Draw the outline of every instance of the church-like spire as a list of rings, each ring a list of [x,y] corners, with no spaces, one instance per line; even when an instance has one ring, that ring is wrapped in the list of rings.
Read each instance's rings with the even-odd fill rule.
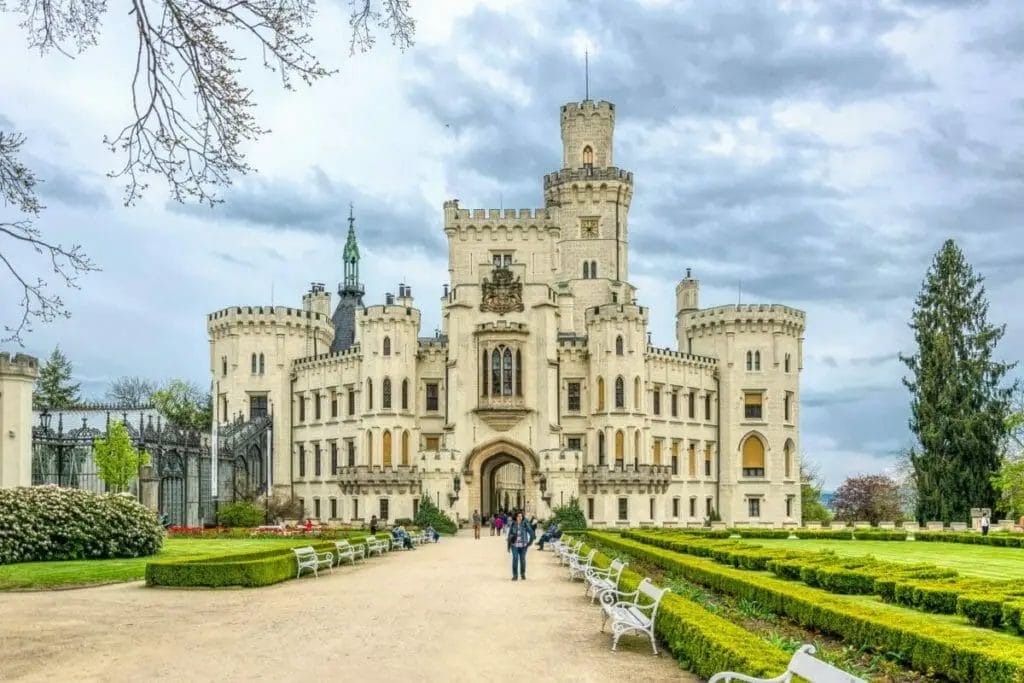
[[[348,220],[349,226],[347,238],[343,253],[344,273],[344,289],[361,290],[361,286],[359,282],[359,251],[354,226],[354,211],[353,206],[350,202],[350,214]]]

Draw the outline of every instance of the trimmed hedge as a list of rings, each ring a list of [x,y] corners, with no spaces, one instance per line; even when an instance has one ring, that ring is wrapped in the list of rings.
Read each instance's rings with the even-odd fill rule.
[[[994,637],[970,632],[967,627],[955,627],[909,611],[897,614],[889,608],[859,602],[773,577],[718,565],[708,561],[625,538],[591,532],[590,536],[611,548],[623,551],[690,580],[722,592],[756,601],[772,611],[795,620],[804,626],[837,635],[855,647],[865,644],[878,652],[900,652],[909,666],[921,672],[936,672],[956,681],[994,683],[1024,680],[1024,642],[1017,643],[1009,636]]]
[[[706,679],[718,672],[731,670],[764,677],[777,676],[786,669],[790,656],[736,624],[711,613],[695,602],[673,593],[666,593],[662,600],[655,625],[655,632],[671,653],[688,669]],[[622,573],[620,590],[634,591],[644,577],[628,568]],[[611,561],[609,557],[600,552],[595,557],[595,564],[605,568]]]
[[[747,539],[785,539],[794,536],[798,539],[904,541],[911,536],[918,541],[986,545],[1002,547],[1024,547],[1024,534],[1007,532],[997,532],[986,535],[965,531],[955,532],[918,530],[912,534],[902,529],[891,530],[842,527],[836,528],[808,529],[804,528],[792,529],[767,529],[739,527],[722,530],[692,529],[666,529],[665,532],[712,538],[724,538],[739,537]]]
[[[36,561],[56,561],[139,557],[155,554],[162,546],[164,532],[154,513],[127,494],[98,494],[83,490],[50,485],[0,489],[0,564]]]
[[[297,563],[292,548],[276,548],[270,550],[188,558],[150,561],[146,567],[146,582],[148,586],[198,587],[221,587],[232,586],[255,587],[270,585],[296,577]],[[313,542],[309,544],[318,552],[334,552],[334,542]],[[383,539],[390,534],[381,533],[376,536]],[[361,541],[352,538],[351,542],[356,545]],[[295,547],[303,547],[303,543],[296,543]]]

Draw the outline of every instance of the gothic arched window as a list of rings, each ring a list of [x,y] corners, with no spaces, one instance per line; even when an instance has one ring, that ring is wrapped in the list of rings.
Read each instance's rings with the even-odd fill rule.
[[[366,387],[367,395],[367,410],[373,410],[373,387],[371,379],[367,379]]]
[[[383,356],[391,356],[391,341],[389,336],[385,336],[383,340]]]
[[[590,267],[590,278],[597,278],[597,265],[596,260],[592,260]]]
[[[406,430],[402,433],[401,452],[401,465],[409,465],[409,452],[410,432]]]
[[[502,395],[510,396],[513,392],[513,357],[510,349],[507,346],[504,350],[502,361]]]
[[[582,154],[582,163],[584,167],[591,167],[593,164],[593,151],[590,145],[584,147]]]
[[[384,467],[390,467],[392,463],[392,436],[390,430],[384,430],[382,438],[382,463]]]
[[[615,344],[615,349],[616,355],[620,356],[624,355],[624,343],[623,338],[620,334],[616,339]]]
[[[516,396],[522,396],[522,361],[521,352],[518,348],[515,355],[515,376]]]
[[[402,382],[401,395],[401,406],[402,410],[408,410],[408,380],[404,378]]]
[[[385,378],[382,385],[382,409],[391,409],[392,405],[392,392],[391,379]]]
[[[624,389],[624,381],[621,376],[616,378],[615,383],[615,409],[623,409],[625,404]]]
[[[253,353],[251,356],[251,373],[256,375],[257,371],[257,354]]]
[[[639,376],[635,378],[634,385],[634,398],[635,410],[640,411],[643,409],[642,400],[643,400],[642,389],[642,384]]]
[[[489,354],[485,348],[482,352],[481,377],[481,395],[486,396],[488,392],[488,376],[489,372],[488,365],[488,358]]]
[[[746,370],[749,371],[753,370],[753,355],[751,351],[747,351],[746,356]]]
[[[761,370],[761,356],[760,351],[755,351],[754,356],[754,370],[758,371]]]
[[[259,374],[262,375],[265,373],[265,358],[262,352],[259,355]]]
[[[605,411],[605,384],[602,377],[597,377],[597,411]]]
[[[605,452],[605,436],[603,431],[598,431],[598,466],[604,466],[606,461],[605,460],[606,455]]]
[[[786,353],[784,359],[784,372],[789,373],[790,371],[790,354]]]
[[[590,277],[590,273],[589,262],[585,261],[583,263],[583,277],[584,279],[588,279]]]
[[[491,356],[491,377],[492,395],[497,396],[501,394],[501,352],[497,349],[493,349]]]

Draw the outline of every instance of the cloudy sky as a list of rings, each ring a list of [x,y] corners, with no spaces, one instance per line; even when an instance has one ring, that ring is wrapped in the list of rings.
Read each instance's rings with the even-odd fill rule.
[[[418,295],[427,335],[439,324],[439,298],[447,267],[441,204],[458,197],[463,207],[533,207],[542,205],[541,175],[560,166],[558,106],[583,97],[583,51],[591,51],[591,97],[617,103],[616,163],[636,173],[631,220],[631,272],[650,315],[655,345],[673,344],[673,286],[687,266],[702,280],[702,305],[734,303],[742,280],[743,302],[780,302],[807,310],[803,396],[803,449],[835,487],[848,474],[884,471],[910,442],[899,352],[913,348],[906,324],[923,274],[944,239],[954,237],[987,281],[993,319],[1009,325],[1000,353],[1016,360],[1024,349],[1024,310],[1019,304],[1024,268],[1024,8],[1017,2],[804,3],[536,0],[412,0],[418,24],[416,46],[403,55],[382,37],[373,53],[349,57],[345,2],[325,0],[313,25],[317,55],[340,72],[327,81],[289,93],[253,63],[245,79],[256,91],[258,121],[273,132],[247,149],[257,173],[239,180],[216,208],[175,205],[157,178],[137,206],[122,207],[119,182],[104,177],[118,163],[101,142],[127,122],[134,42],[130,17],[113,3],[99,45],[74,58],[30,52],[14,15],[0,15],[0,127],[28,134],[25,159],[41,177],[46,212],[38,223],[48,236],[79,243],[104,268],[64,295],[74,317],[32,331],[23,350],[44,356],[59,342],[72,359],[86,394],[100,397],[109,379],[124,374],[209,380],[204,314],[231,304],[297,304],[309,281],[338,282],[348,202],[355,203],[369,301],[378,302],[402,280]],[[12,281],[0,278],[0,314],[10,323],[15,293]],[[43,274],[44,265],[19,252],[18,261]]]

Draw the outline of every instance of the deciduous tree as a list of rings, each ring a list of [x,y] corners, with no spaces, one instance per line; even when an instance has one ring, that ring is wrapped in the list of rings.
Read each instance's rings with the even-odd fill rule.
[[[201,430],[209,428],[211,424],[211,399],[210,395],[193,382],[176,379],[170,381],[162,388],[152,393],[152,403],[157,410],[171,425],[181,428]]]
[[[823,483],[818,465],[812,462],[805,456],[800,462],[801,492],[801,510],[802,522],[825,522],[831,520],[832,515],[821,501]]]
[[[139,406],[147,404],[151,401],[152,394],[158,389],[157,383],[153,381],[144,379],[137,376],[123,376],[111,381],[105,393],[105,398],[107,402],[120,406]]]
[[[79,402],[80,384],[72,382],[72,365],[70,361],[57,346],[45,362],[40,367],[33,394],[33,402],[38,408],[59,409],[66,409],[74,406]]]
[[[95,440],[94,445],[94,456],[99,476],[113,493],[127,491],[129,483],[137,476],[139,468],[149,464],[150,456],[148,452],[138,450],[132,443],[126,427],[121,421],[112,421],[106,436]]]
[[[901,498],[898,484],[892,478],[882,475],[861,475],[846,479],[836,492],[833,501],[837,519],[850,522],[857,521],[868,521],[875,525],[881,521],[895,521],[902,519]]]
[[[902,380],[912,393],[910,427],[918,442],[911,454],[917,497],[917,520],[968,521],[971,507],[995,507],[996,495],[991,478],[1000,466],[1000,448],[1006,436],[1011,395],[1016,385],[1004,386],[1005,375],[1014,365],[995,360],[994,351],[1006,328],[988,322],[988,305],[982,278],[976,274],[954,242],[948,239],[935,257],[917,298],[910,325],[914,332],[917,349],[912,355],[900,357],[911,373]]]

